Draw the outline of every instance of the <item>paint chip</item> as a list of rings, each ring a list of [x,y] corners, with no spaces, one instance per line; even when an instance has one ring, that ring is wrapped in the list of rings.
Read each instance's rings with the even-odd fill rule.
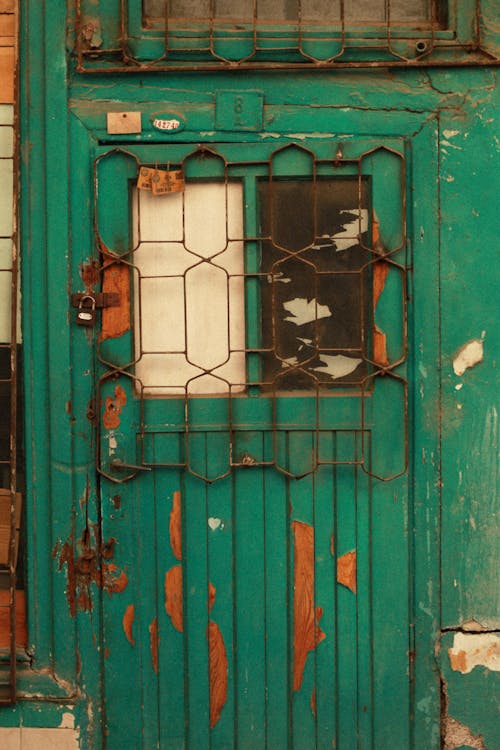
[[[298,298],[283,302],[284,309],[292,315],[284,318],[285,321],[291,322],[298,326],[304,325],[332,315],[330,308],[328,306],[317,303],[316,299]]]
[[[483,343],[482,339],[472,339],[458,349],[453,358],[453,365],[454,373],[458,376],[462,376],[466,370],[473,367],[482,361],[484,352]]]
[[[320,354],[320,360],[323,364],[312,369],[319,372],[323,372],[331,376],[332,379],[336,379],[347,376],[355,371],[362,361],[360,358],[349,357],[344,355],[334,355]]]
[[[216,531],[217,529],[221,527],[222,522],[220,518],[209,517],[208,520],[208,525],[212,531]]]

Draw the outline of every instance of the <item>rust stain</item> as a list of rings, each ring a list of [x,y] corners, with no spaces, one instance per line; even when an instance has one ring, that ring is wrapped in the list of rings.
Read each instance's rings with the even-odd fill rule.
[[[335,536],[333,531],[330,538],[330,550],[332,557],[335,555]]]
[[[227,700],[228,674],[228,663],[226,650],[222,634],[219,627],[216,623],[211,621],[208,626],[207,632],[207,636],[209,643],[209,663],[210,685],[210,726],[211,730],[219,720],[221,712]]]
[[[127,639],[131,645],[135,645],[135,641],[132,630],[135,617],[135,607],[133,604],[129,604],[126,609],[122,621],[123,628],[125,635]]]
[[[104,655],[105,659],[108,659],[110,655],[110,651],[109,647],[106,647],[104,651]]]
[[[173,627],[179,632],[183,632],[183,590],[182,586],[183,580],[181,565],[175,565],[166,572],[164,585],[165,593],[165,609],[172,622]]]
[[[337,563],[337,581],[348,588],[354,593],[356,593],[357,556],[355,551],[351,551],[338,558]]]
[[[114,391],[114,397],[106,397],[103,418],[103,422],[106,429],[117,429],[120,425],[120,416],[123,407],[127,402],[126,394],[122,386],[116,384]]]
[[[170,515],[170,522],[169,526],[170,536],[170,540],[173,553],[177,560],[181,560],[182,556],[182,539],[181,516],[181,495],[180,491],[175,491],[173,495],[173,500],[172,509]]]
[[[110,594],[115,593],[122,593],[128,585],[128,577],[124,570],[120,570],[114,563],[111,563],[103,565],[102,576],[93,578],[99,587],[105,590]]]
[[[156,674],[158,674],[158,655],[159,641],[158,622],[156,616],[151,623],[149,627],[150,639],[150,645],[153,667]]]
[[[316,691],[316,687],[314,687],[314,688],[311,695],[311,702],[310,702],[312,714],[316,719],[317,713],[317,702]]]
[[[89,529],[84,529],[78,548],[79,553],[77,558],[72,538],[68,540],[59,548],[58,563],[58,569],[62,571],[63,565],[67,566],[68,583],[66,589],[66,594],[71,615],[74,616],[78,610],[87,611],[92,611],[91,584],[93,583],[110,594],[122,593],[128,584],[128,578],[126,572],[111,562],[104,563],[100,568],[97,550],[99,535],[98,529],[93,530],[96,540],[92,547]],[[99,546],[107,551],[109,558],[114,551],[114,540],[111,539]]]
[[[377,305],[385,285],[389,269],[389,264],[384,261],[377,261],[373,267],[373,312],[374,318]],[[373,358],[376,363],[384,367],[388,365],[389,361],[387,355],[386,335],[374,322],[373,327]]]
[[[131,328],[130,311],[130,271],[127,265],[116,260],[107,247],[101,241],[101,251],[104,263],[102,290],[104,293],[109,292],[119,293],[119,304],[113,307],[103,308],[102,315],[101,340],[120,337]]]
[[[216,595],[216,589],[214,585],[210,582],[208,584],[208,604],[209,612],[211,611],[215,601]]]
[[[80,265],[80,274],[83,282],[86,288],[86,292],[91,292],[93,287],[98,285],[100,278],[100,271],[98,262],[93,258],[90,262]]]
[[[59,549],[58,567],[59,572],[66,563],[67,569],[68,581],[66,589],[66,595],[71,616],[74,617],[76,612],[76,569],[73,548],[73,539],[69,538]]]
[[[314,531],[312,526],[295,520],[292,525],[294,537],[294,635],[293,639],[294,659],[293,690],[297,692],[301,688],[304,670],[308,653],[314,650],[319,643],[326,637],[318,624],[322,614],[322,607],[314,607]]]

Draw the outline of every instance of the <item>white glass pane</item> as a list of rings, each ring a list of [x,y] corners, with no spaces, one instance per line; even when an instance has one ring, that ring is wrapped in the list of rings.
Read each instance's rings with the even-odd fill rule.
[[[156,197],[145,191],[137,191],[134,201],[134,223],[138,247],[134,255],[134,263],[138,270],[135,274],[135,334],[136,356],[140,358],[136,366],[136,374],[140,379],[147,395],[224,394],[243,391],[245,381],[244,265],[243,252],[243,192],[241,183],[187,183],[184,193]]]

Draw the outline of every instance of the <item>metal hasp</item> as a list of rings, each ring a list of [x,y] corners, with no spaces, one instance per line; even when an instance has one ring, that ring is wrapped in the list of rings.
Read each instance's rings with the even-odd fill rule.
[[[118,305],[120,300],[118,293],[93,293],[76,293],[71,295],[71,306],[78,308],[76,319],[76,323],[81,326],[92,327],[95,325],[96,317],[95,313],[97,308],[104,308]]]

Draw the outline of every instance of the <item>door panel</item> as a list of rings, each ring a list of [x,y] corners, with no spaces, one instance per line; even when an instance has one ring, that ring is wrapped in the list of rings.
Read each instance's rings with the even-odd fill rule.
[[[101,478],[102,539],[113,546],[113,563],[103,560],[107,591],[102,600],[103,673],[109,745],[176,748],[356,748],[409,747],[412,601],[408,443],[407,270],[411,260],[406,233],[407,146],[396,140],[350,142],[342,155],[326,140],[293,144],[138,145],[117,149],[98,145],[94,169],[95,232],[103,291],[119,294],[119,303],[104,310],[97,342],[99,431],[95,458]],[[189,330],[196,331],[196,317],[190,319],[188,281],[191,268],[203,268],[199,283],[203,288],[213,267],[244,292],[244,303],[229,304],[205,329],[206,338],[225,322],[218,345],[191,349]],[[136,187],[140,169],[183,171],[185,192],[143,197]],[[226,207],[225,225],[221,243],[203,239],[217,209],[211,196],[223,194]],[[198,369],[199,388],[172,364],[173,353]],[[243,262],[223,265],[222,257],[230,245],[243,249]],[[124,680],[134,696],[125,715],[119,696]],[[245,366],[229,375],[221,368],[236,354]],[[311,348],[310,357],[289,343],[294,338]],[[196,316],[212,301],[202,303],[194,286]],[[244,341],[234,333],[238,320],[245,329]],[[339,327],[324,325],[330,314]],[[217,388],[204,387],[216,378]],[[146,358],[158,357],[152,368]]]

